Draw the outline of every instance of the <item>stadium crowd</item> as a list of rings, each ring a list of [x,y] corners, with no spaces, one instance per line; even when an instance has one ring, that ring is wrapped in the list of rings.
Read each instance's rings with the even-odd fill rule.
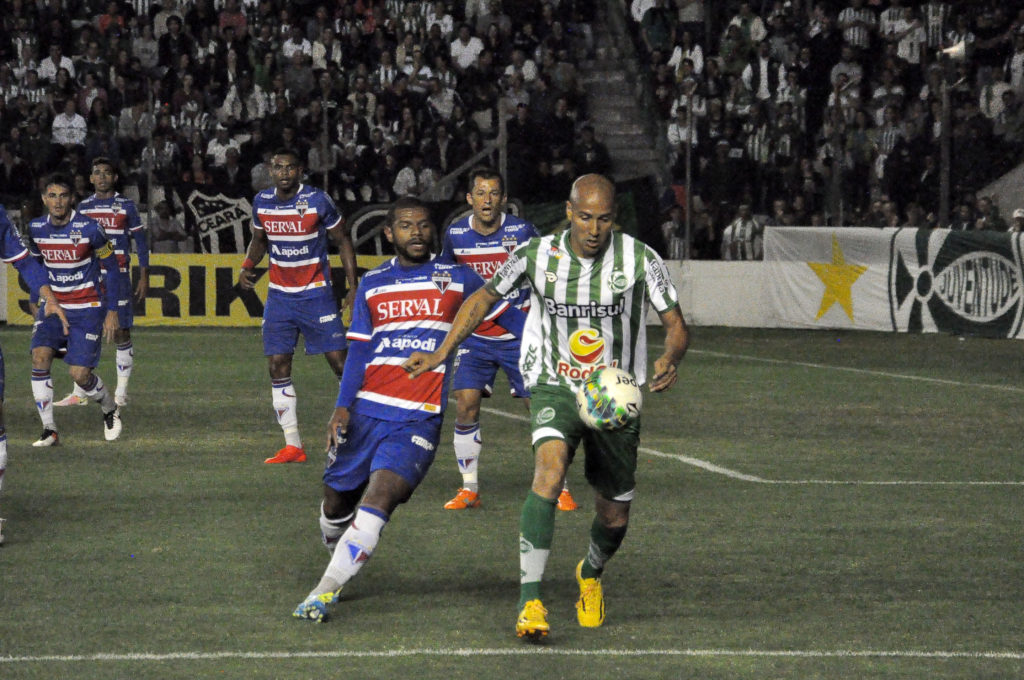
[[[688,156],[696,200],[694,257],[744,257],[729,240],[735,233],[750,246],[764,224],[899,226],[1008,229],[990,198],[975,195],[988,182],[1020,162],[1024,138],[1024,2],[914,2],[910,0],[773,0],[714,3],[697,0],[632,0],[629,9],[669,148],[673,183],[683,185]],[[942,93],[944,85],[950,95],[951,185],[951,224],[938,225]],[[678,239],[682,215],[678,210],[662,227],[667,240]],[[959,46],[949,57],[939,58],[938,51]]]
[[[593,3],[492,0],[425,1],[383,0],[334,0],[319,3],[266,0],[10,0],[0,21],[0,169],[3,175],[0,198],[13,212],[39,213],[37,181],[48,172],[61,169],[75,178],[79,199],[88,195],[89,161],[100,155],[116,160],[126,185],[137,185],[145,202],[149,172],[160,189],[180,183],[208,184],[249,196],[270,185],[268,154],[282,145],[298,148],[316,184],[324,186],[339,203],[389,201],[400,195],[419,195],[480,150],[498,131],[499,100],[507,101],[511,178],[518,197],[564,197],[576,172],[572,162],[576,133],[586,105],[574,62],[592,46],[588,28]],[[183,240],[167,204],[159,209],[171,250]],[[441,198],[454,195],[455,183],[439,188]]]

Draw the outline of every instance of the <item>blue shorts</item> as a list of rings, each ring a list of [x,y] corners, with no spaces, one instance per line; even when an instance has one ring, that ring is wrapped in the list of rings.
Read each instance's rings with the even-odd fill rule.
[[[433,416],[420,420],[399,422],[382,420],[352,412],[345,440],[339,443],[335,452],[329,455],[323,478],[325,484],[340,492],[348,491],[357,488],[367,481],[373,471],[381,469],[392,471],[404,479],[415,489],[424,478],[433,461],[439,440],[443,416]]]
[[[134,313],[132,297],[130,293],[127,297],[118,299],[118,306],[117,310],[118,316],[118,324],[120,329],[129,329],[133,327]]]
[[[268,294],[262,325],[262,335],[265,355],[294,354],[300,332],[305,342],[305,353],[311,355],[347,349],[344,326],[341,321],[338,305],[329,291],[326,295],[301,299],[289,299],[273,294]]]
[[[525,386],[519,367],[519,342],[514,340],[465,344],[458,349],[455,362],[451,390],[469,389],[482,391],[485,396],[490,396],[493,391],[493,384],[499,367],[504,371],[510,383],[513,396],[523,398],[529,397],[529,392]]]
[[[65,310],[70,328],[70,334],[65,337],[59,317],[55,315],[44,317],[41,308],[34,323],[30,348],[48,347],[58,351],[62,349],[68,350],[63,360],[69,365],[94,368],[98,365],[101,351],[104,319],[108,310],[102,307]]]

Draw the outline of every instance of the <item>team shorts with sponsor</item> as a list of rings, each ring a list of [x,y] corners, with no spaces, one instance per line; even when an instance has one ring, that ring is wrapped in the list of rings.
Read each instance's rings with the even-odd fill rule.
[[[129,286],[125,296],[118,299],[117,303],[118,305],[117,309],[119,328],[124,329],[129,329],[133,327],[134,313],[131,286]],[[124,276],[128,276],[128,272],[122,272]]]
[[[568,387],[545,385],[537,385],[532,390],[530,407],[531,415],[532,443],[535,449],[548,440],[560,440],[567,443],[572,458],[582,441],[585,455],[584,470],[586,479],[602,497],[611,500],[631,500],[634,491],[640,428],[639,418],[617,431],[599,431],[586,426],[579,417],[574,394]]]
[[[323,478],[325,484],[340,492],[348,491],[357,488],[367,481],[371,473],[377,470],[386,469],[399,475],[415,489],[423,479],[433,462],[439,440],[443,416],[431,416],[423,419],[410,421],[387,421],[357,413],[352,413],[344,439],[329,456]]]
[[[99,361],[101,351],[104,319],[107,312],[103,306],[81,309],[66,309],[65,313],[68,319],[70,331],[65,337],[60,319],[55,315],[43,316],[44,310],[40,309],[34,324],[30,347],[48,347],[58,351],[62,349],[68,350],[63,360],[69,365],[95,368]]]
[[[463,344],[457,351],[451,388],[453,390],[469,389],[480,390],[487,396],[491,396],[498,367],[504,371],[510,383],[513,397],[526,398],[531,396],[524,383],[519,366],[519,352],[520,344],[518,340],[513,341],[477,342]]]
[[[270,293],[267,297],[262,325],[262,333],[265,356],[294,353],[300,332],[304,338],[306,354],[312,355],[347,349],[344,326],[340,318],[338,305],[329,290],[326,294],[308,298],[291,298]]]

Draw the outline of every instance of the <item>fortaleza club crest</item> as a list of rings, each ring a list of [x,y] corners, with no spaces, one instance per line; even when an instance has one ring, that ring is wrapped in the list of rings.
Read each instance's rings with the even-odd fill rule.
[[[519,245],[515,238],[508,236],[502,238],[502,246],[510,255],[514,250]]]
[[[309,202],[304,198],[300,198],[295,204],[295,208],[299,215],[300,219],[304,217],[309,208]]]
[[[452,276],[450,272],[446,271],[437,271],[432,274],[432,281],[435,286],[440,292],[443,295],[451,284],[452,280]]]
[[[82,239],[82,232],[77,228],[74,229],[69,232],[69,237],[73,245],[77,247]]]
[[[890,266],[889,291],[892,302],[894,330],[914,332],[932,331],[1000,337],[1015,336],[1021,329],[1024,281],[1019,241],[998,233],[984,233],[916,230],[893,243]]]

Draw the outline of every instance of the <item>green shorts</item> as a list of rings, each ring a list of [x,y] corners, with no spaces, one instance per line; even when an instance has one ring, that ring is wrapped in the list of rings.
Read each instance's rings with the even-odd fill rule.
[[[584,446],[585,462],[585,477],[600,495],[608,500],[631,501],[634,493],[640,426],[639,418],[617,431],[599,431],[586,426],[579,417],[574,394],[568,387],[544,385],[537,385],[531,389],[531,416],[532,442],[535,450],[544,443],[551,440],[560,440],[566,443],[570,451],[570,462],[582,440]]]

